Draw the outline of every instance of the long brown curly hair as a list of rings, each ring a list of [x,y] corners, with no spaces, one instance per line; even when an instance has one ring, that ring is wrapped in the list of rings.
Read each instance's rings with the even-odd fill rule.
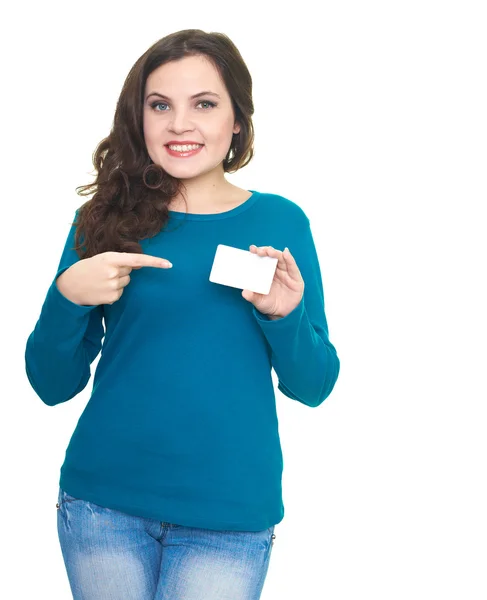
[[[223,162],[224,172],[232,173],[248,164],[253,157],[254,132],[252,118],[254,112],[251,75],[236,46],[225,34],[216,32],[208,33],[198,29],[187,29],[167,35],[152,45],[134,64],[127,76],[118,100],[110,134],[99,143],[93,155],[93,164],[97,174],[93,183],[75,188],[78,195],[86,196],[94,192],[93,197],[78,208],[74,223],[76,227],[74,248],[81,260],[108,251],[143,253],[139,240],[154,236],[161,231],[169,219],[168,205],[173,197],[184,194],[185,187],[183,181],[169,175],[161,166],[152,162],[145,144],[143,129],[143,103],[146,81],[151,72],[167,62],[190,56],[205,55],[219,72],[231,98],[236,120],[240,125],[240,132],[233,135],[229,150]]]

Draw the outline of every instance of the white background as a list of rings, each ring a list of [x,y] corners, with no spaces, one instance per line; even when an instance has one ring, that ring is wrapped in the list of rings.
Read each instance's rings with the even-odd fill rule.
[[[24,350],[57,267],[75,210],[86,200],[76,195],[74,187],[93,181],[91,157],[97,143],[108,134],[123,81],[135,60],[156,40],[173,31],[192,27],[227,33],[237,45],[252,74],[254,85],[256,154],[250,165],[228,179],[240,187],[281,194],[299,204],[310,218],[321,265],[330,338],[339,353],[342,368],[335,389],[320,407],[311,409],[276,392],[284,459],[284,519],[276,528],[276,538],[262,599],[338,600],[485,599],[487,595],[486,443],[486,219],[480,215],[486,204],[486,20],[481,2],[420,1],[260,2],[145,2],[24,3],[2,11],[2,90],[1,317],[2,571],[0,598],[65,600],[71,597],[56,531],[57,484],[66,446],[91,391],[92,382],[72,401],[51,408],[43,404],[29,385],[24,368]]]

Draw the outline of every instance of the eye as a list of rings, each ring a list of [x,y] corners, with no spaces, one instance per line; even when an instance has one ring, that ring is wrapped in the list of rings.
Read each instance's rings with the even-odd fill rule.
[[[198,104],[205,104],[210,105],[208,106],[212,108],[216,106],[216,104],[210,101],[202,101]]]
[[[152,103],[151,106],[154,110],[156,106],[163,105],[166,103],[162,102],[154,102],[156,103]],[[162,111],[158,111],[156,112],[160,112]],[[164,112],[163,110],[162,112]]]
[[[205,110],[209,110],[217,106],[216,103],[215,103],[211,101],[207,101],[203,100],[198,103],[197,106],[201,104],[205,104],[209,107],[204,109]],[[158,101],[151,104],[151,108],[157,112],[167,112],[166,110],[162,110],[160,111],[155,109],[156,106],[162,106],[160,105],[168,106],[168,104],[164,102],[160,101]]]

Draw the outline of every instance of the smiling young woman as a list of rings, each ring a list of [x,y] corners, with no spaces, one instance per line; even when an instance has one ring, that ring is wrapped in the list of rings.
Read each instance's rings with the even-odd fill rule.
[[[159,598],[217,600],[225,598],[260,599],[276,537],[275,527],[285,517],[282,490],[283,461],[271,369],[276,371],[280,393],[306,407],[317,407],[331,394],[341,366],[328,334],[320,267],[308,217],[296,203],[280,195],[232,186],[224,176],[245,166],[253,157],[252,80],[240,53],[226,35],[186,29],[159,40],[139,58],[129,72],[116,107],[113,129],[95,151],[96,181],[81,190],[95,190],[93,197],[78,209],[40,315],[25,347],[26,373],[35,392],[50,407],[77,397],[90,380],[92,363],[102,350],[94,378],[92,392],[71,438],[62,464],[56,502],[59,539],[74,600]],[[278,259],[271,289],[267,295],[209,282],[211,267],[219,243]]]

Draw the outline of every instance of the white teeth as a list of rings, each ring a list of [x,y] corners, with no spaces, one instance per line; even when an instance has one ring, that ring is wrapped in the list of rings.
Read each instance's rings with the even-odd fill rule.
[[[169,148],[174,151],[181,152],[186,152],[188,151],[197,149],[201,147],[201,145],[197,144],[193,144],[195,145],[169,145]]]

